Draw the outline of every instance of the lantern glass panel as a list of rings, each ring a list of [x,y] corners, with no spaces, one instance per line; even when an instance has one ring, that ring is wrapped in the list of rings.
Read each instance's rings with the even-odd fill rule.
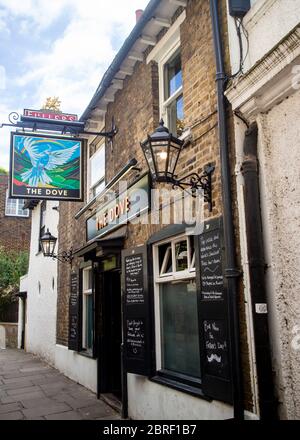
[[[45,236],[41,238],[40,243],[41,241],[41,246],[44,256],[48,257],[52,257],[54,255],[54,251],[57,239],[50,234],[49,233],[49,237]]]
[[[169,164],[168,169],[169,167],[169,173],[173,176],[175,173],[175,171],[178,159],[181,149],[182,148],[177,145],[175,145],[172,141],[170,145],[169,158]]]
[[[152,155],[151,148],[149,144],[148,142],[148,144],[143,146],[143,148],[144,154],[148,164],[150,171],[152,175],[155,175],[156,171],[155,170],[155,166]]]
[[[157,172],[159,176],[166,175],[167,171],[168,155],[168,148],[169,142],[152,142],[152,147],[154,158],[156,164]]]

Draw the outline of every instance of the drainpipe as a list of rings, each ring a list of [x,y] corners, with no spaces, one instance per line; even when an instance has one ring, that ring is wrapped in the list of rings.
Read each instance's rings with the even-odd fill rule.
[[[218,11],[218,0],[210,0],[210,6],[216,65],[217,100],[218,106],[218,119],[220,150],[221,168],[221,177],[223,208],[224,235],[225,245],[225,257],[226,263],[225,276],[227,280],[230,335],[233,394],[234,419],[239,420],[244,420],[243,396],[242,375],[242,371],[240,351],[240,339],[238,299],[238,279],[241,273],[236,266],[235,257],[235,245],[233,220],[230,176],[229,153],[226,119],[226,107],[224,94],[226,78],[222,49],[222,44]]]
[[[261,420],[273,420],[277,419],[277,408],[274,396],[274,388],[268,324],[267,303],[267,298],[265,284],[265,267],[263,243],[262,226],[260,211],[260,198],[258,168],[257,147],[258,131],[257,124],[255,123],[246,131],[244,145],[244,154],[241,171],[244,178],[244,198],[247,240],[247,247],[249,267],[250,284],[252,303],[252,312],[254,332],[256,360],[258,381],[260,416]]]

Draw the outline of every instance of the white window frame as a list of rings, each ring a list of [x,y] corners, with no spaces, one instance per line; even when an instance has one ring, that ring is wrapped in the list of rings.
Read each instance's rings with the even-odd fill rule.
[[[188,235],[181,235],[179,236],[169,238],[153,245],[154,285],[154,302],[155,324],[155,340],[156,362],[156,367],[157,371],[162,370],[162,349],[161,326],[160,299],[160,285],[167,282],[192,281],[196,280],[195,264],[193,265],[193,261],[195,258],[195,251],[193,256],[191,256],[190,239]],[[187,251],[188,249],[188,269],[181,271],[175,271],[168,273],[161,273],[159,265],[159,246],[166,244],[171,243],[172,253],[172,269],[176,268],[175,253],[175,245],[179,242],[186,239],[188,243]],[[162,266],[167,263],[163,260]]]
[[[91,178],[92,176],[92,171],[91,162],[93,157],[94,159],[96,155],[101,153],[100,152],[104,147],[104,154],[105,156],[105,151],[106,145],[105,140],[101,139],[101,141],[96,145],[99,145],[97,149],[91,157],[90,154],[91,144],[89,144],[88,153],[88,181],[87,190],[88,192],[87,197],[90,201],[93,197],[94,199],[93,191],[97,186],[103,182],[105,188],[106,178],[106,165],[104,162],[104,176],[96,181],[92,186]]]
[[[90,289],[88,285],[89,279],[89,272],[92,271],[92,266],[88,266],[82,270],[82,345],[81,343],[82,348],[88,351],[88,350],[92,351],[92,348],[87,348],[87,334],[86,330],[87,318],[87,300],[89,295],[93,295],[93,290],[92,285]]]
[[[24,206],[25,199],[11,199],[15,201],[16,205],[15,214],[9,213],[8,210],[8,206],[7,206],[9,198],[9,192],[10,191],[6,190],[5,209],[5,216],[10,217],[15,217],[28,218],[29,216],[29,209],[23,210],[21,211],[25,213],[23,214],[19,214],[20,205]]]
[[[163,118],[166,127],[169,127],[168,109],[171,105],[179,96],[183,94],[183,86],[181,85],[169,98],[165,99],[165,89],[166,85],[165,76],[165,67],[166,65],[177,51],[180,50],[180,39],[176,41],[176,42],[160,61],[158,64],[159,78],[159,100],[160,114],[160,118]]]
[[[180,48],[181,44],[180,37],[180,26],[186,18],[186,11],[184,10],[166,33],[149,54],[146,61],[148,63],[154,60],[158,63],[159,85],[159,100],[160,118],[164,119],[165,126],[168,127],[168,120],[167,109],[173,101],[177,99],[183,92],[183,87],[181,86],[166,100],[164,99],[165,85],[165,80],[164,69],[165,65]]]

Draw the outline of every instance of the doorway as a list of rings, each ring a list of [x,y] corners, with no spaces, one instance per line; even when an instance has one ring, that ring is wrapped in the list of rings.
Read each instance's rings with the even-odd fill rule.
[[[99,389],[99,393],[104,393],[112,395],[116,400],[122,401],[121,372],[121,343],[122,339],[121,316],[121,280],[120,269],[102,272],[100,276],[101,280],[101,303],[100,307],[101,311],[101,322],[99,330],[100,332],[100,339],[99,343],[100,353],[98,364]]]

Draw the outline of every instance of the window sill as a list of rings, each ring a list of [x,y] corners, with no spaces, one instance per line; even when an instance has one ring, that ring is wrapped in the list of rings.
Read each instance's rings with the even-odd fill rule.
[[[96,358],[91,351],[83,350],[79,351],[78,350],[78,354],[84,357],[86,357],[92,359],[96,359]]]
[[[150,378],[150,381],[160,384],[160,385],[164,385],[173,389],[189,394],[193,396],[198,397],[207,401],[211,403],[212,399],[204,395],[201,389],[195,386],[190,385],[179,382],[175,379],[157,374],[157,375]]]
[[[9,214],[5,214],[5,217],[16,218],[28,219],[29,217],[30,216],[26,215],[27,216],[23,215]]]

